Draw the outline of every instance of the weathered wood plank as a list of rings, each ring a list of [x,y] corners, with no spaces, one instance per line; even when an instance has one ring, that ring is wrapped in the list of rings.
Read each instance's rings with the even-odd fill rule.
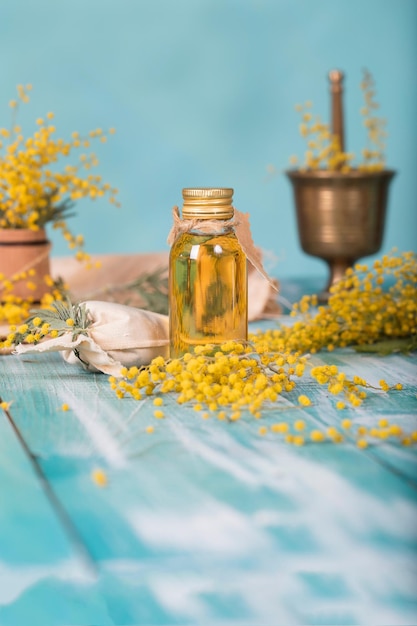
[[[56,616],[68,618],[74,624],[80,615],[77,605],[86,591],[79,592],[79,586],[86,590],[85,582],[91,583],[93,572],[78,544],[73,543],[74,537],[55,510],[43,483],[23,448],[5,412],[0,409],[0,621],[1,625],[40,624],[46,625],[60,623]],[[83,620],[89,612],[83,611]]]
[[[97,580],[86,585],[89,596],[70,578],[60,590],[62,596],[75,597],[81,608],[78,623],[221,624],[254,625],[284,623],[413,623],[417,618],[416,580],[417,520],[416,492],[410,481],[415,477],[415,450],[382,441],[367,450],[359,450],[348,434],[343,444],[310,444],[299,448],[287,446],[274,432],[261,438],[257,419],[242,419],[238,424],[202,419],[193,411],[167,400],[165,420],[154,420],[152,404],[116,399],[104,375],[87,373],[63,362],[59,355],[0,359],[1,393],[5,400],[13,400],[13,414],[18,426],[99,567]],[[373,379],[401,377],[406,393],[390,396],[376,392],[362,408],[342,412],[356,423],[374,424],[383,415],[408,427],[415,425],[416,364],[414,358],[394,357],[382,360],[346,352],[329,355],[348,371]],[[307,392],[314,402],[313,408],[267,413],[261,423],[303,418],[309,427],[340,426],[341,412],[333,408],[332,398],[307,380],[287,403],[291,406],[300,392]],[[93,468],[102,467],[108,478],[108,487],[101,489],[90,479]],[[33,602],[43,595],[36,585],[28,585],[26,592]],[[9,616],[18,615],[19,602],[8,604]],[[45,585],[44,593],[53,593],[57,587]],[[59,409],[64,401],[71,407],[67,413]],[[150,423],[156,428],[152,435],[145,431]]]

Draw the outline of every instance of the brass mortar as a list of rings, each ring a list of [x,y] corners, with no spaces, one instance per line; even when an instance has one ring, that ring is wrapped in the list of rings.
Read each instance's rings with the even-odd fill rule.
[[[328,263],[330,275],[326,288],[319,296],[320,301],[327,301],[330,287],[342,277],[348,267],[352,267],[360,258],[377,253],[381,247],[383,240],[389,185],[395,173],[392,169],[369,173],[355,170],[345,173],[324,170],[312,171],[288,170],[286,174],[292,183],[300,243],[303,251],[310,255],[321,258]]]
[[[320,302],[327,302],[330,288],[343,276],[347,268],[352,267],[360,258],[377,253],[381,247],[384,234],[389,185],[396,171],[386,169],[379,171],[370,172],[354,169],[347,172],[324,170],[301,170],[293,169],[285,172],[292,184],[297,218],[298,232],[302,250],[308,254],[322,259],[328,263],[330,274],[327,286],[319,296]],[[329,74],[331,102],[332,134],[338,137],[341,149],[344,150],[343,89],[344,73],[338,70],[331,70]]]

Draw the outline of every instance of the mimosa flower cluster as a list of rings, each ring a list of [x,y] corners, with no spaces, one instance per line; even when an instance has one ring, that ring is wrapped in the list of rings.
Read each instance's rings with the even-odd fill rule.
[[[368,394],[401,393],[402,383],[380,379],[378,385],[372,385],[357,374],[349,377],[335,365],[314,365],[310,355],[323,349],[332,350],[338,347],[353,346],[357,349],[370,350],[377,347],[377,351],[410,350],[417,349],[417,257],[411,252],[399,254],[394,252],[376,261],[371,269],[358,263],[335,288],[327,306],[314,308],[314,297],[306,296],[294,306],[293,314],[297,318],[293,325],[279,326],[275,329],[250,334],[248,342],[229,341],[219,345],[200,345],[180,358],[164,360],[160,355],[145,367],[122,368],[120,378],[110,377],[109,382],[118,397],[153,402],[155,419],[159,420],[168,416],[166,397],[192,409],[204,419],[213,418],[227,422],[235,422],[250,415],[257,421],[272,412],[304,411],[315,410],[314,383],[325,387],[329,398],[334,398],[334,405],[341,415],[340,426],[308,429],[305,420],[282,421],[259,427],[259,435],[282,435],[284,442],[296,445],[307,443],[354,441],[360,449],[378,440],[393,438],[405,446],[417,442],[417,432],[405,432],[401,426],[384,419],[372,427],[353,424],[349,414],[367,400]],[[90,321],[89,312],[84,306],[68,303],[53,302],[49,310],[34,310],[24,324],[16,325],[0,347],[11,347],[22,342],[37,344],[47,337],[55,337],[70,330],[74,335],[86,332]],[[304,384],[307,380],[313,392],[309,395]],[[148,425],[145,432],[154,433],[154,426]]]
[[[22,324],[16,325],[11,325],[10,332],[5,340],[0,342],[0,348],[11,348],[21,343],[32,344],[37,344],[46,337],[55,338],[60,336],[69,330],[72,330],[72,339],[74,339],[80,334],[86,334],[87,330],[91,323],[85,305],[72,305],[69,300],[61,295],[61,299],[45,304],[44,308],[31,310],[31,314]]]
[[[290,314],[297,319],[291,327],[283,326],[275,330],[268,331],[268,340],[273,348],[278,351],[285,350],[314,353],[324,349],[331,351],[338,347],[355,346],[357,350],[378,352],[407,351],[417,348],[417,255],[412,251],[399,254],[395,251],[374,262],[370,268],[365,264],[358,264],[353,268],[347,269],[344,277],[330,289],[331,294],[327,305],[317,307],[317,300],[315,296],[304,296],[299,303],[295,304]]]
[[[123,380],[110,376],[110,382],[119,398],[129,394],[138,401],[149,395],[176,392],[179,405],[192,402],[195,410],[202,413],[203,417],[209,417],[208,411],[215,412],[219,419],[238,420],[245,409],[256,418],[261,418],[263,408],[271,408],[283,393],[288,393],[296,390],[296,380],[304,376],[308,356],[297,353],[278,353],[271,350],[263,332],[252,336],[252,340],[246,344],[238,342],[226,342],[217,348],[211,344],[196,347],[193,354],[188,352],[180,359],[165,360],[161,357],[155,358],[149,366],[140,370],[136,367],[123,368]],[[366,397],[364,389],[372,386],[357,375],[351,380],[334,365],[312,367],[310,374],[320,385],[326,385],[329,392],[335,396],[340,395],[345,399],[337,402],[337,409],[343,409],[346,405],[359,406]],[[298,399],[300,406],[309,407],[312,401],[304,394],[299,394]],[[389,391],[393,389],[402,390],[400,383],[391,387],[381,380],[379,390]],[[155,417],[164,417],[159,408],[155,413]],[[157,398],[154,403],[161,405],[161,401]]]
[[[187,353],[180,359],[173,359],[166,362],[161,356],[154,359],[148,368],[139,370],[135,367],[123,370],[125,379],[110,378],[111,384],[120,398],[128,394],[138,400],[147,395],[176,392],[179,405],[192,402],[195,411],[202,413],[203,417],[209,417],[207,411],[214,412],[219,419],[229,419],[233,421],[240,418],[243,410],[247,410],[256,418],[261,417],[261,409],[276,402],[283,391],[291,391],[296,387],[293,378],[303,376],[307,357],[299,355],[268,353],[266,345],[252,343],[226,342],[217,347],[211,344],[196,347],[193,354]],[[155,409],[155,417],[164,417],[162,410]],[[155,399],[156,406],[161,405],[160,396]]]
[[[9,348],[13,345],[14,341],[9,338],[13,335],[13,326],[22,323],[25,319],[29,317],[34,304],[32,297],[24,298],[17,296],[13,293],[13,287],[16,280],[24,279],[29,289],[35,289],[37,285],[34,281],[34,269],[22,273],[18,276],[9,278],[0,273],[0,324],[5,324],[10,326],[10,333],[6,340],[0,340],[0,349],[5,348]],[[65,300],[68,293],[68,286],[60,279],[54,280],[48,275],[43,278],[49,290],[43,295],[40,302],[37,306],[43,309],[48,310],[54,302]]]
[[[178,404],[191,406],[204,419],[212,417],[232,422],[248,414],[259,420],[268,410],[290,410],[283,398],[288,395],[300,409],[306,410],[315,403],[304,393],[297,393],[297,386],[309,376],[318,384],[325,386],[330,397],[335,397],[335,407],[339,410],[358,407],[365,401],[369,392],[402,392],[402,383],[380,380],[378,386],[372,385],[357,374],[350,378],[335,365],[310,366],[310,355],[324,349],[332,351],[337,347],[353,346],[369,350],[376,346],[387,351],[399,349],[417,349],[417,259],[414,253],[393,254],[376,261],[371,269],[363,265],[356,265],[334,289],[328,305],[313,309],[315,298],[306,296],[294,306],[292,314],[298,318],[293,325],[251,334],[248,342],[227,342],[218,346],[211,345],[199,346],[179,359],[165,360],[161,357],[155,358],[147,368],[124,368],[121,378],[109,377],[110,384],[119,398],[130,396],[139,401],[149,396],[153,398],[155,419],[166,417],[164,394],[173,394]],[[294,421],[292,433],[288,422],[280,422],[271,426],[260,426],[259,434],[265,435],[271,432],[283,434],[285,442],[301,445],[307,441],[317,442],[330,441],[337,443],[345,439],[347,431],[352,440],[351,419],[341,419],[341,429],[317,430],[305,434],[306,424],[301,420]],[[355,435],[358,447],[364,448],[373,440],[395,437],[406,446],[417,441],[416,433],[406,433],[396,424],[384,424],[372,429],[359,426]]]
[[[259,333],[247,344],[236,342],[227,342],[216,348],[212,345],[198,346],[193,353],[186,353],[182,358],[165,361],[162,357],[156,357],[147,368],[123,368],[123,379],[110,377],[109,381],[119,399],[129,396],[139,401],[152,395],[155,419],[164,419],[168,414],[165,409],[164,395],[174,393],[178,404],[189,405],[204,419],[215,418],[223,421],[234,422],[240,420],[246,413],[259,420],[270,410],[287,412],[295,409],[284,402],[284,397],[288,396],[293,400],[295,395],[298,407],[305,410],[314,404],[307,394],[297,392],[298,380],[307,376],[308,356],[295,353],[280,354],[268,351],[268,346],[263,333]],[[401,382],[390,386],[384,379],[380,381],[378,386],[373,386],[357,375],[350,379],[334,365],[324,365],[311,368],[310,375],[320,385],[325,385],[329,393],[337,397],[336,408],[342,410],[349,406],[358,408],[367,397],[367,388],[380,392],[402,391]],[[306,422],[296,418],[291,425],[286,421],[276,422],[269,426],[260,426],[259,434],[277,433],[283,435],[285,443],[302,445],[308,441],[319,443],[325,441],[339,443],[345,440],[344,432],[351,432],[352,420],[341,418],[340,429],[333,427],[311,430],[308,434]],[[361,448],[368,447],[369,438],[374,440],[395,437],[405,446],[417,442],[417,432],[406,433],[396,424],[384,423],[372,429],[358,427],[356,431],[356,445]],[[151,434],[155,429],[151,427],[146,430]]]
[[[51,111],[43,118],[36,119],[37,129],[32,136],[25,139],[20,126],[16,122],[16,114],[20,103],[28,103],[31,85],[18,85],[17,90],[17,99],[10,102],[13,115],[11,130],[0,127],[0,228],[7,229],[12,228],[38,230],[51,221],[55,229],[60,229],[70,248],[75,250],[76,259],[88,262],[89,256],[83,249],[84,243],[83,236],[73,235],[67,226],[66,219],[72,215],[75,202],[86,197],[92,200],[106,196],[112,204],[118,204],[116,199],[117,189],[102,181],[101,176],[91,173],[92,169],[99,164],[95,153],[81,152],[75,164],[67,164],[58,171],[57,164],[61,159],[69,159],[76,153],[89,149],[93,141],[107,142],[108,134],[114,133],[114,128],[105,133],[102,129],[91,130],[85,137],[76,131],[69,140],[56,137],[56,128],[53,123],[54,115]]]
[[[12,110],[11,129],[0,128],[0,229],[28,229],[36,231],[51,223],[52,227],[60,230],[70,249],[74,251],[76,259],[84,263],[87,269],[94,266],[89,255],[84,248],[84,238],[81,234],[74,235],[67,225],[67,219],[73,215],[75,203],[84,198],[94,200],[104,197],[118,207],[117,190],[102,180],[101,176],[91,173],[99,163],[96,155],[89,150],[93,141],[105,143],[115,129],[111,129],[106,133],[100,129],[91,130],[85,137],[75,130],[69,140],[56,137],[56,129],[53,123],[54,115],[51,111],[36,121],[37,129],[32,136],[25,139],[16,120],[19,104],[28,103],[31,85],[17,85],[17,98],[9,103]],[[41,308],[47,308],[53,301],[65,299],[67,289],[59,279],[55,280],[50,276],[38,276],[33,269],[26,268],[21,272],[13,276],[0,275],[0,322],[10,325],[22,323],[33,306],[33,299],[29,296],[23,299],[14,293],[14,285],[24,280],[29,294],[44,282],[47,288],[40,304]],[[59,169],[58,163],[64,158],[68,163]],[[77,154],[75,165],[68,162]]]
[[[324,123],[318,115],[314,115],[311,111],[312,103],[307,101],[304,105],[296,105],[296,109],[301,117],[299,128],[300,134],[307,142],[304,163],[300,166],[300,170],[317,170],[321,169],[346,173],[350,172],[354,167],[355,154],[342,150],[338,136],[331,133],[328,123]],[[373,76],[365,69],[361,87],[364,98],[364,106],[360,109],[367,136],[367,145],[362,151],[362,162],[357,164],[357,170],[367,172],[375,172],[383,170],[385,165],[385,155],[386,121],[375,114],[379,106],[375,99],[375,85]],[[294,156],[290,158],[291,164],[296,165],[299,160]]]
[[[354,442],[359,449],[366,449],[370,445],[389,440],[399,443],[403,446],[410,446],[417,443],[417,430],[406,432],[399,424],[390,422],[385,418],[379,419],[375,426],[369,427],[362,425],[355,425],[350,418],[341,419],[339,428],[332,426],[308,429],[306,422],[300,419],[291,424],[285,421],[276,422],[269,426],[260,426],[259,431],[260,436],[277,435],[282,437],[285,443],[301,446],[310,443],[333,443]]]

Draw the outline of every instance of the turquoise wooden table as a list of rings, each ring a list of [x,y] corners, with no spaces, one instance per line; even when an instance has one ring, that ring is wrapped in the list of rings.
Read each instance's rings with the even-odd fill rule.
[[[347,430],[343,442],[290,445],[275,431],[260,435],[260,421],[247,417],[236,423],[201,419],[192,408],[179,407],[174,399],[165,402],[166,419],[155,420],[151,401],[118,400],[104,375],[90,373],[64,362],[59,354],[0,356],[0,397],[11,405],[0,414],[0,626],[98,625],[269,626],[300,624],[387,624],[394,625],[417,624],[417,446],[411,439],[406,446],[397,438],[379,439],[365,449],[358,448],[354,434]],[[343,417],[372,429],[382,419],[410,434],[417,429],[417,355],[368,356],[346,349],[314,356],[314,364],[335,363],[348,373],[404,385],[400,393],[373,392],[361,407],[343,410]],[[313,407],[295,409],[296,397],[286,396],[283,410],[266,414],[261,421],[266,427],[279,420],[304,420],[309,428],[340,427],[341,415],[326,391],[307,378],[297,388],[313,399]]]

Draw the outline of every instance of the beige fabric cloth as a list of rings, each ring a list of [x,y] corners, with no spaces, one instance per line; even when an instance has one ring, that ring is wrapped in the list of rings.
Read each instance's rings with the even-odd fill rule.
[[[155,271],[160,268],[168,268],[168,253],[162,252],[145,254],[115,255],[95,255],[92,262],[100,261],[101,267],[88,270],[72,257],[51,258],[51,272],[53,277],[62,277],[68,285],[74,300],[78,301],[88,299],[114,301],[132,305],[143,306],[142,302],[131,292],[124,291],[123,286],[134,280],[140,275]],[[248,321],[276,317],[281,311],[277,298],[277,292],[271,285],[253,266],[249,263],[248,288]]]
[[[19,344],[14,351],[18,354],[52,352],[59,351],[67,362],[80,365],[91,371],[100,371],[109,375],[120,376],[122,367],[148,365],[152,359],[158,356],[168,357],[169,347],[169,321],[167,316],[116,303],[97,301],[85,301],[85,305],[93,322],[87,329],[87,335],[81,334],[72,340],[72,328],[58,338],[44,339],[38,345],[28,344]]]
[[[68,287],[73,301],[94,300],[116,302],[140,308],[147,308],[137,293],[125,288],[128,284],[145,274],[154,272],[159,269],[168,270],[168,252],[156,252],[139,254],[96,255],[91,259],[94,265],[97,261],[101,266],[87,270],[83,264],[79,262],[73,257],[56,257],[50,259],[51,274],[54,279],[62,278]],[[277,292],[265,278],[249,263],[248,286],[248,321],[277,317],[281,311],[277,299]],[[6,336],[9,331],[8,325],[0,325],[0,336]],[[10,350],[4,350],[0,353],[5,354]]]

